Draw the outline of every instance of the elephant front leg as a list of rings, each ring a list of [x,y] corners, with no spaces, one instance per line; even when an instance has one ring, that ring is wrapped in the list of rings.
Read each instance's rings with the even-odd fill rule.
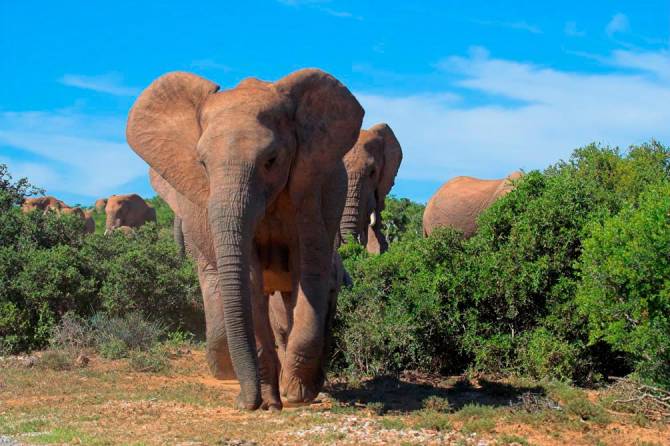
[[[312,401],[320,391],[325,378],[323,354],[331,287],[332,253],[333,236],[328,235],[322,220],[305,219],[299,223],[300,243],[299,280],[295,296],[295,305],[293,309],[293,323],[290,331],[281,383],[282,395],[291,403],[304,403]]]
[[[270,320],[275,341],[277,352],[280,371],[279,375],[281,380],[281,376],[284,366],[289,335],[292,323],[292,292],[280,292],[278,291],[268,296],[269,306]]]
[[[211,372],[217,379],[236,379],[229,351],[224,322],[224,310],[219,285],[218,273],[215,267],[199,255],[197,263],[199,280],[203,298],[206,322],[206,357]]]
[[[282,410],[282,405],[279,393],[279,366],[273,331],[270,321],[269,306],[269,298],[263,293],[262,278],[259,263],[256,258],[253,261],[251,278],[254,331],[257,351],[261,385],[262,409],[271,410]]]

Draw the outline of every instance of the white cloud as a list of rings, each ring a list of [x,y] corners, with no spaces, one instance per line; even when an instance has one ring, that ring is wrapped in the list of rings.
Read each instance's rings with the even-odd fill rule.
[[[16,176],[27,176],[33,183],[50,191],[59,191],[93,197],[105,196],[118,191],[118,187],[139,177],[146,174],[147,166],[124,142],[125,119],[113,117],[102,117],[90,116],[69,111],[56,112],[0,112],[0,146],[13,147],[29,153],[38,161],[25,161],[21,158],[0,152],[0,157],[5,158]]]
[[[117,73],[107,73],[107,74],[91,76],[75,74],[66,74],[58,81],[64,85],[120,96],[134,96],[140,93],[140,89],[123,85],[123,77]]]
[[[586,35],[586,32],[579,30],[575,21],[568,21],[567,23],[566,21],[564,28],[564,32],[567,36],[574,37],[582,37]]]
[[[650,73],[664,80],[670,80],[670,51],[644,52],[637,52],[625,50],[617,50],[612,53],[611,64],[619,67],[628,68]]]
[[[478,103],[489,98],[481,105],[468,106],[468,101],[438,101],[430,95],[394,97],[362,93],[358,96],[366,111],[365,127],[381,121],[388,122],[397,134],[404,148],[404,160],[398,178],[421,180],[445,180],[454,175],[470,175],[482,177],[499,177],[518,168],[541,168],[569,156],[573,149],[594,141],[624,147],[656,138],[663,142],[670,142],[670,109],[664,105],[670,102],[670,83],[667,79],[660,81],[641,74],[625,74],[614,70],[599,74],[563,71],[514,61],[492,58],[485,49],[475,48],[468,57],[449,57],[437,66],[463,77],[453,87],[468,90],[478,95]],[[612,57],[642,70],[652,70],[658,67],[650,52]]]
[[[605,32],[606,30],[607,35],[612,36],[618,33],[628,32],[630,29],[630,25],[628,17],[624,14],[620,13],[616,13],[611,19],[606,26]]]

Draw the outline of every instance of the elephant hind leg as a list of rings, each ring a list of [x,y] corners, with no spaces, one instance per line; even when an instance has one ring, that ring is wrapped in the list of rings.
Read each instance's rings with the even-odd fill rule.
[[[215,377],[219,379],[236,379],[229,351],[224,322],[224,312],[222,298],[219,291],[218,278],[218,274],[216,268],[205,260],[200,256],[198,256],[198,275],[204,303],[206,322],[206,354],[207,360],[210,370]]]

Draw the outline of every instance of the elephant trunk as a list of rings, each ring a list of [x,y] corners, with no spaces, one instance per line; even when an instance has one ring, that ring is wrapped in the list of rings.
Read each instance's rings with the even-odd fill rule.
[[[362,175],[353,174],[349,176],[348,183],[347,196],[341,220],[340,231],[343,243],[348,239],[352,235],[356,241],[360,241],[362,230],[360,222],[361,204]]]
[[[256,347],[253,326],[250,275],[250,263],[253,238],[259,209],[264,208],[264,199],[262,195],[252,191],[253,167],[243,165],[235,167],[229,167],[224,175],[211,175],[221,180],[210,189],[209,220],[213,238],[224,311],[224,322],[233,369],[240,383],[241,390],[239,404],[243,408],[254,410],[261,404],[260,381]]]
[[[179,216],[175,215],[173,223],[173,236],[175,241],[178,246],[178,250],[180,258],[184,259],[185,255],[185,244],[183,231],[182,226],[182,220]]]

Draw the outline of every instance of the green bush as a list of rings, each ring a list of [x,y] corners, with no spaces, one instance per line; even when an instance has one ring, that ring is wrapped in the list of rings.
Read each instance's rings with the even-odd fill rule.
[[[667,317],[668,237],[667,202],[658,198],[651,204],[646,196],[669,197],[667,190],[656,189],[670,178],[670,150],[654,142],[624,152],[592,145],[576,150],[570,160],[524,175],[513,192],[500,199],[479,217],[477,233],[467,241],[448,231],[440,231],[428,238],[395,236],[386,255],[369,257],[362,249],[345,245],[340,252],[355,285],[341,293],[336,324],[334,366],[359,374],[392,373],[407,367],[430,371],[455,372],[469,368],[488,373],[519,373],[589,383],[609,374],[629,373],[631,364],[655,369],[654,377],[668,373],[659,365],[667,363]],[[630,262],[635,253],[635,273],[611,263],[618,255]],[[402,213],[387,221],[413,221],[396,202],[395,211]],[[627,310],[637,325],[621,324]],[[610,302],[594,311],[589,306],[597,307],[604,299]],[[617,223],[604,223],[620,213]],[[656,364],[643,361],[654,357]],[[626,294],[615,301],[616,293]],[[577,299],[578,289],[585,298]],[[633,212],[645,214],[634,218]]]
[[[397,198],[393,196],[388,196],[385,200],[385,208],[382,212],[382,231],[388,242],[393,243],[409,237],[417,238],[423,236],[423,213],[425,206],[414,202],[406,198]]]
[[[589,321],[590,342],[602,341],[632,356],[641,375],[670,386],[670,182],[647,189],[641,196],[639,205],[629,204],[617,214],[601,223],[597,222],[591,226],[590,237],[584,241],[584,252],[580,261],[582,280],[577,295],[577,301],[580,310]]]
[[[335,322],[335,367],[350,369],[353,373],[370,374],[395,373],[406,368],[417,368],[437,371],[445,369],[448,364],[446,359],[458,354],[454,349],[454,335],[457,330],[458,320],[454,318],[454,307],[448,293],[449,279],[444,273],[452,270],[461,252],[460,236],[451,230],[442,230],[429,239],[412,238],[392,244],[388,252],[380,256],[369,256],[361,249],[350,248],[346,243],[342,249],[345,266],[351,274],[354,283],[353,287],[342,290],[338,300],[338,311]]]
[[[124,344],[127,350],[147,350],[156,344],[165,333],[165,329],[163,325],[159,323],[146,320],[140,313],[133,312],[121,317],[111,317],[105,314],[97,314],[91,320],[92,331],[97,345],[103,345],[119,341]]]
[[[159,348],[155,348],[148,351],[141,351],[135,350],[131,351],[128,357],[128,362],[130,369],[137,372],[152,373],[157,373],[166,371],[169,367],[169,363],[165,352]]]
[[[0,165],[0,345],[3,351],[14,352],[29,350],[46,346],[54,328],[66,313],[72,312],[85,319],[100,311],[117,316],[136,311],[175,330],[180,329],[195,331],[199,336],[203,332],[204,318],[196,271],[191,260],[180,258],[172,238],[171,226],[162,228],[154,224],[144,226],[130,237],[119,232],[107,237],[97,234],[84,237],[82,229],[83,222],[75,216],[36,212],[25,214],[18,208],[25,196],[36,191],[25,179],[13,181],[4,165]]]

